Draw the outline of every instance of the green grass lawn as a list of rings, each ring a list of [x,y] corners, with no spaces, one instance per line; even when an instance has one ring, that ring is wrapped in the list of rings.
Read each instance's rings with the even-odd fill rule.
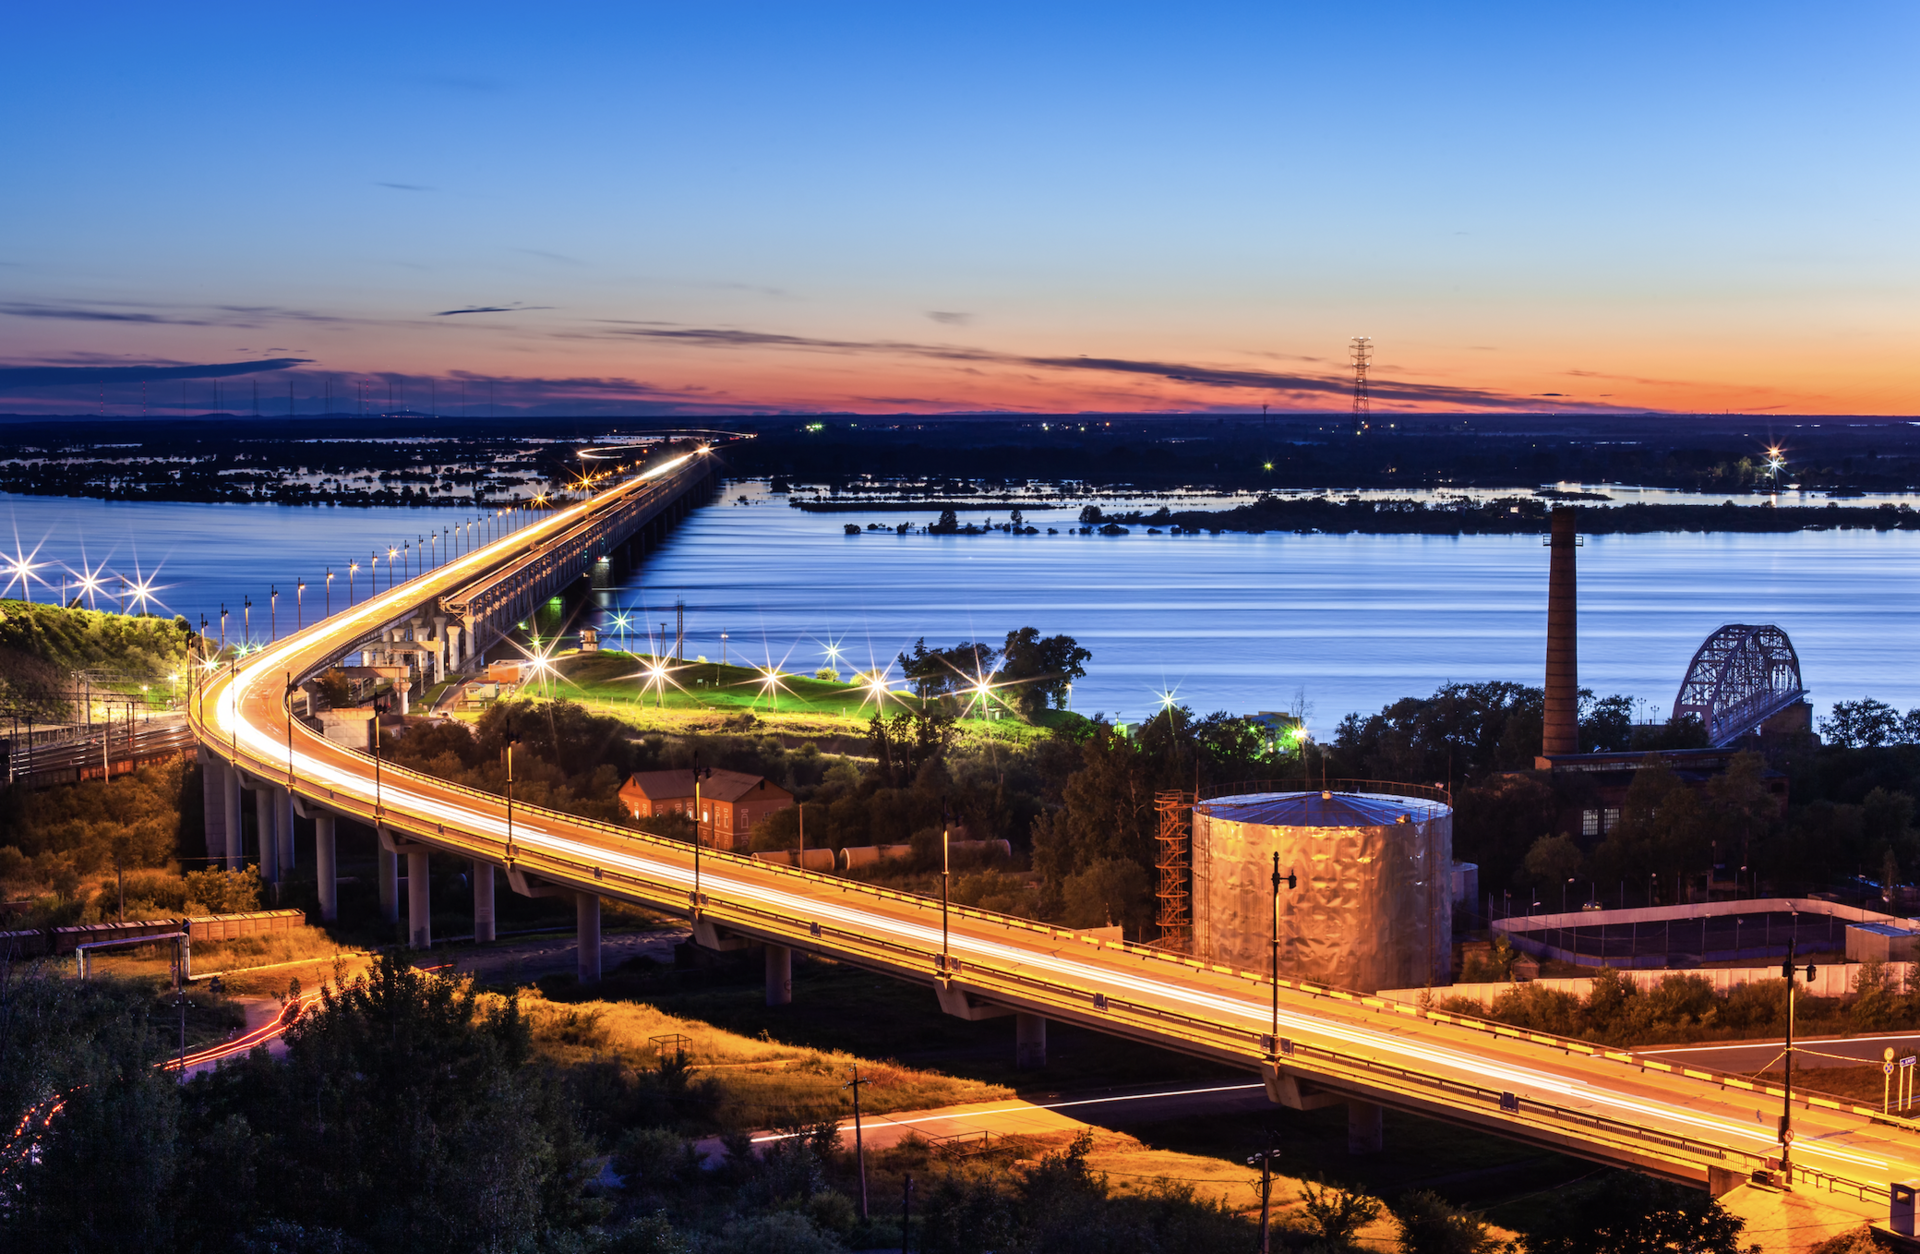
[[[616,716],[644,730],[676,732],[749,730],[812,736],[863,736],[874,713],[919,712],[923,704],[911,694],[894,690],[878,696],[867,684],[825,680],[809,675],[781,673],[772,678],[760,668],[705,662],[683,662],[606,650],[556,658],[554,678],[524,686],[521,697],[549,696],[578,702],[596,711]],[[1086,724],[1079,715],[1051,710],[1030,723],[996,701],[992,718],[973,711],[958,724],[962,737],[1020,741],[1048,734],[1054,728]]]

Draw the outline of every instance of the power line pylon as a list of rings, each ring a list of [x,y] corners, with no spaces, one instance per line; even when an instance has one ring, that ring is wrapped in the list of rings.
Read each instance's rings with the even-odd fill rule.
[[[1353,412],[1357,432],[1365,432],[1370,424],[1370,401],[1367,378],[1373,347],[1370,337],[1359,336],[1353,338],[1350,344],[1350,353],[1354,370],[1353,401]]]

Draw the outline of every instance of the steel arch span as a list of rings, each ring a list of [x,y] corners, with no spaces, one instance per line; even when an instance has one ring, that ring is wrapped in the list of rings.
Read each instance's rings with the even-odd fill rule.
[[[1769,718],[1800,701],[1805,694],[1797,655],[1785,631],[1775,625],[1726,624],[1710,635],[1694,655],[1673,706],[1672,717],[1676,720],[1688,714],[1699,718],[1714,746],[1723,747],[1757,728]]]

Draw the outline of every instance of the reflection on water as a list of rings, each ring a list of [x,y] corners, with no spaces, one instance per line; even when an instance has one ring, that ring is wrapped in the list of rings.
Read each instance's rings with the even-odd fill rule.
[[[727,656],[812,671],[833,642],[854,667],[886,662],[922,635],[932,644],[1002,637],[1022,625],[1073,635],[1094,652],[1088,676],[1074,687],[1075,709],[1141,718],[1164,690],[1201,711],[1283,709],[1303,687],[1323,736],[1341,716],[1452,681],[1498,678],[1538,683],[1542,669],[1547,552],[1535,537],[1327,536],[1046,536],[1009,536],[843,535],[843,523],[887,516],[802,514],[752,486],[729,485],[723,502],[696,511],[613,600],[632,609],[635,632],[672,620],[676,597],[687,601],[688,653]],[[1624,692],[1667,710],[1692,653],[1713,629],[1728,621],[1776,621],[1792,635],[1817,706],[1869,694],[1905,709],[1920,705],[1920,683],[1912,665],[1920,534],[1853,531],[1762,535],[1595,536],[1581,550],[1580,660],[1583,683],[1601,693]],[[83,561],[157,577],[165,607],[195,620],[227,603],[236,637],[242,596],[253,598],[256,635],[265,638],[268,585],[279,585],[282,630],[292,620],[294,580],[307,579],[306,615],[324,605],[324,569],[335,569],[334,605],[344,605],[346,567],[373,552],[388,547],[464,520],[460,510],[125,503],[35,497],[1,497],[23,551],[38,549],[46,577]]]
[[[721,503],[695,513],[611,600],[629,610],[634,634],[670,632],[676,598],[687,602],[687,655],[727,656],[811,672],[835,644],[855,668],[886,663],[921,635],[931,644],[1001,638],[1020,625],[1071,634],[1094,652],[1088,675],[1074,687],[1075,709],[1139,719],[1168,691],[1200,711],[1284,710],[1302,687],[1315,709],[1310,725],[1326,736],[1340,717],[1454,680],[1511,679],[1538,684],[1543,670],[1547,552],[1537,537],[1216,535],[1098,537],[1062,533],[1019,536],[844,535],[844,522],[887,519],[886,514],[806,514],[736,484]],[[1910,533],[1815,532],[1780,535],[1671,534],[1591,537],[1579,553],[1581,682],[1602,694],[1628,692],[1664,717],[1694,651],[1712,630],[1729,621],[1777,622],[1793,637],[1815,705],[1871,694],[1905,709],[1920,704],[1912,666],[1920,537]]]

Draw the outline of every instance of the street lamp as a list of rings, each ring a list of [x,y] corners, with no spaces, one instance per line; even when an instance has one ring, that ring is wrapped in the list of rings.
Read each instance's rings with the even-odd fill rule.
[[[941,884],[942,928],[942,948],[938,969],[941,976],[949,976],[950,968],[949,927],[950,839],[951,816],[946,801],[943,797],[942,860]]]
[[[724,667],[727,663],[727,643],[729,639],[729,633],[724,630],[720,633],[723,654],[722,663]]]
[[[229,612],[223,602],[219,609],[221,649],[224,653],[226,646],[226,627],[228,614]]]
[[[393,566],[395,557],[398,555],[398,549],[390,545],[386,555],[389,574],[389,590],[391,591],[394,586],[394,581]]]
[[[1796,976],[1800,970],[1795,964],[1795,937],[1790,935],[1787,958],[1781,971],[1789,987],[1788,1014],[1785,1047],[1783,1113],[1780,1120],[1781,1164],[1785,1186],[1790,1189],[1792,1184],[1791,1147],[1794,1137],[1791,1125],[1792,1084],[1794,1051],[1793,1036],[1795,1005]],[[1808,964],[1804,969],[1806,978],[1810,983],[1817,971],[1816,965]],[[1797,911],[1793,916],[1797,932]]]
[[[357,560],[350,562],[348,574],[349,574],[349,608],[354,604],[354,577],[357,573],[359,566]],[[329,581],[332,577],[330,571]]]
[[[277,642],[277,585],[270,585],[270,642]]]
[[[699,917],[703,902],[700,886],[700,867],[702,796],[701,782],[711,776],[711,768],[697,765],[693,769],[693,779],[695,795],[694,819],[695,827],[694,850],[694,886],[692,900],[693,916],[696,921]]]
[[[296,631],[303,629],[303,596],[306,585],[303,578],[296,582]]]
[[[243,597],[243,639],[242,646],[243,650],[251,641],[250,619],[251,601],[249,595]]]
[[[1290,890],[1297,888],[1297,877],[1291,869],[1285,876],[1281,876],[1279,854],[1277,850],[1272,853],[1271,964],[1271,1034],[1268,1041],[1268,1059],[1277,1061],[1279,1054],[1278,1020],[1279,1014],[1280,897],[1280,889],[1283,883]]]

